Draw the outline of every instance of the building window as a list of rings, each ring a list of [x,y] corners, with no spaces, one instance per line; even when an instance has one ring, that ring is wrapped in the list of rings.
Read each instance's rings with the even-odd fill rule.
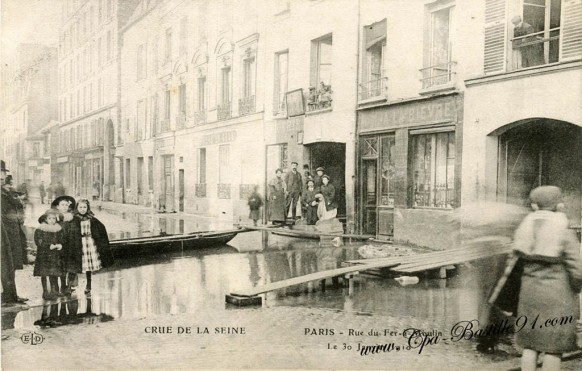
[[[322,109],[331,108],[332,104],[332,91],[331,87],[332,65],[332,34],[322,38],[312,41],[311,54],[311,75],[310,79],[311,83],[309,88],[307,100],[307,111],[314,111]]]
[[[138,46],[137,53],[137,80],[140,80],[146,77],[146,54],[145,56],[146,44],[142,44]]]
[[[154,175],[153,162],[153,156],[148,156],[148,186],[149,190],[153,190],[154,184],[154,178],[153,173]]]
[[[158,95],[154,94],[151,99],[151,105],[152,115],[151,113],[152,121],[150,127],[150,137],[153,137],[159,130],[159,126],[158,128],[159,122],[158,100]]]
[[[108,18],[112,16],[113,14],[113,4],[112,0],[107,0],[107,16]]]
[[[111,31],[108,31],[107,34],[107,49],[106,60],[110,60],[112,57],[112,36]]]
[[[188,34],[187,31],[187,24],[188,20],[187,17],[182,17],[180,21],[180,40],[179,51],[180,55],[184,54],[186,53],[187,39]]]
[[[97,92],[98,98],[98,102],[97,106],[98,108],[102,107],[103,103],[103,99],[102,82],[102,78],[98,79],[98,94]]]
[[[206,77],[204,76],[198,78],[198,111],[200,112],[205,111],[206,105],[206,99],[205,101],[206,93]]]
[[[517,69],[558,62],[560,53],[559,47],[560,43],[560,37],[561,0],[523,0],[522,14],[513,17],[512,21],[513,25],[512,50],[513,50],[513,68]]]
[[[285,106],[286,102],[285,99],[285,95],[288,89],[288,51],[283,52],[275,54],[275,69],[274,104],[273,111],[275,114],[279,112],[284,112],[286,108]]]
[[[137,160],[137,193],[140,197],[143,193],[143,186],[144,158],[142,157],[138,157]]]
[[[221,103],[229,103],[230,101],[230,93],[231,73],[231,69],[230,67],[226,67],[222,69],[221,70],[221,80],[220,99]]]
[[[198,159],[197,157],[198,165],[197,163],[198,173],[197,183],[195,186],[195,193],[196,197],[202,198],[206,197],[206,180],[207,182],[206,173],[207,169],[206,162],[207,162],[206,155],[206,148],[200,148],[198,151]]]
[[[99,68],[102,64],[102,42],[101,38],[98,39],[97,48],[97,64]]]
[[[446,84],[452,81],[455,73],[455,62],[452,61],[452,50],[451,35],[454,6],[447,5],[446,7],[435,8],[431,8],[428,19],[428,35],[426,48],[425,67],[421,69],[422,75],[422,88],[425,89],[438,85]]]
[[[171,59],[172,55],[172,32],[171,28],[167,28],[165,34],[165,48],[164,59],[164,63],[168,63]]]
[[[455,197],[454,173],[455,161],[455,132],[443,132],[441,133],[421,134],[412,136],[413,172],[413,207],[420,207],[451,208],[455,207],[456,202]]]
[[[332,34],[316,40],[312,41],[312,57],[311,80],[311,86],[316,88],[320,84],[331,85],[332,65]]]
[[[360,99],[362,100],[379,96],[386,93],[387,85],[387,78],[384,69],[384,60],[386,44],[386,19],[364,27],[365,44],[364,59],[362,65],[362,82],[359,87]]]
[[[169,120],[171,116],[171,92],[170,90],[166,90],[165,93],[165,114],[164,118],[167,120]]]
[[[126,159],[125,173],[126,177],[125,178],[125,182],[126,188],[131,188],[131,163],[130,159]]]
[[[256,65],[254,57],[250,57],[243,60],[243,67],[242,71],[243,75],[242,83],[242,97],[239,101],[239,115],[241,116],[253,113],[255,112],[255,76],[256,72],[255,67]]]
[[[187,101],[187,95],[186,84],[181,84],[179,87],[179,110],[180,114],[185,115],[186,115]]]
[[[144,138],[144,134],[146,122],[145,101],[140,99],[137,103],[137,115],[136,119],[137,123],[137,137],[136,135],[137,140],[143,140]]]
[[[230,170],[230,147],[229,143],[224,145],[219,145],[219,173],[218,196],[219,199],[230,199],[230,181],[231,177]]]

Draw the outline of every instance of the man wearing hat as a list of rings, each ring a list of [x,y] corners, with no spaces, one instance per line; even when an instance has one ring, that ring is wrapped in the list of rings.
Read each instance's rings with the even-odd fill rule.
[[[322,179],[325,169],[322,167],[317,167],[316,170],[316,174],[313,178],[315,185],[316,192],[317,190],[318,192],[323,184]]]
[[[1,201],[1,262],[2,298],[2,305],[15,305],[22,304],[29,299],[17,297],[15,278],[15,270],[19,269],[23,269],[24,260],[26,255],[26,239],[18,213],[17,199],[15,199],[11,191],[5,183],[5,179],[8,171],[4,161],[0,159],[2,188]]]
[[[295,219],[296,215],[297,205],[299,201],[303,186],[302,181],[302,176],[297,170],[298,162],[291,162],[291,170],[285,174],[285,178],[284,179],[287,186],[286,205],[285,212],[285,216],[287,216],[289,212],[290,207],[292,211],[292,218]]]

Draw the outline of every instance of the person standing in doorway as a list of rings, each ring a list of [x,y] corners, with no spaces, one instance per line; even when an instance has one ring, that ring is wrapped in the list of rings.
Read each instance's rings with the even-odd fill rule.
[[[302,190],[303,183],[301,174],[297,170],[298,162],[291,162],[291,170],[285,174],[285,182],[287,186],[286,205],[285,212],[285,216],[289,216],[289,208],[291,208],[292,219],[295,220],[296,216],[297,205],[299,202]]]
[[[41,184],[39,186],[39,192],[41,203],[42,204],[44,204],[44,199],[46,196],[46,191],[44,181],[41,181]]]
[[[303,167],[303,181],[306,182],[310,179],[313,179],[313,177],[311,173],[310,168],[308,164],[304,164]]]
[[[2,184],[1,193],[1,212],[0,216],[1,226],[1,236],[0,240],[1,250],[1,270],[2,292],[1,296],[2,306],[17,305],[22,305],[29,299],[18,297],[15,279],[15,271],[23,268],[26,246],[26,239],[22,228],[22,224],[18,214],[18,200],[15,199],[10,188],[6,183],[7,171],[4,160],[0,160],[1,170],[1,180]]]
[[[544,64],[543,45],[542,38],[534,34],[535,32],[534,27],[523,21],[521,16],[516,16],[511,19],[514,26],[514,38],[520,38],[513,41],[513,48],[519,50],[521,55],[521,68],[529,67]],[[528,35],[532,35],[529,37],[523,37]]]
[[[336,191],[334,186],[330,182],[330,177],[327,175],[322,175],[322,181],[323,183],[319,191],[323,195],[325,204],[325,211],[324,216],[319,219],[331,219],[337,217],[337,212]]]
[[[269,219],[273,224],[285,224],[285,208],[286,210],[285,196],[287,192],[287,187],[285,182],[282,176],[283,172],[279,167],[276,171],[276,176],[270,180],[268,185],[269,187],[268,199]]]

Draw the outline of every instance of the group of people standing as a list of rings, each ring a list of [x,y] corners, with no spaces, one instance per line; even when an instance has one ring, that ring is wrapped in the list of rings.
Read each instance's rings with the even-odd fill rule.
[[[307,225],[315,225],[318,220],[333,219],[337,214],[336,188],[330,183],[330,177],[326,175],[324,167],[318,167],[314,176],[310,173],[308,165],[304,165],[303,174],[298,171],[298,162],[292,162],[289,170],[283,177],[283,171],[279,167],[275,172],[275,177],[268,182],[268,220],[275,224],[285,224],[289,212],[293,220],[297,220],[297,205],[301,204],[301,215]],[[256,222],[253,216],[253,205],[256,211],[262,204],[256,207],[256,203],[251,204],[251,200],[257,200],[256,188],[254,193],[248,201],[251,208],[251,217]]]
[[[37,250],[33,275],[41,278],[42,296],[44,300],[53,300],[59,297],[73,294],[78,284],[78,274],[85,272],[87,281],[84,293],[90,296],[92,273],[113,264],[113,257],[110,250],[106,228],[95,216],[90,207],[90,202],[86,199],[75,200],[72,196],[60,195],[52,201],[50,209],[46,210],[38,220],[39,224],[34,234],[34,240]],[[28,262],[26,236],[24,230],[24,208],[22,202],[6,181],[7,173],[5,162],[1,160],[2,172],[2,211],[1,218],[2,236],[1,240],[2,306],[23,305],[29,299],[18,296],[15,278],[15,271],[23,268],[24,264]]]
[[[53,197],[56,198],[65,195],[65,189],[62,183],[58,182],[54,186],[51,182],[47,187],[43,180],[39,186],[39,193],[41,204],[45,204],[45,197],[47,198],[47,202],[50,203],[53,201]]]

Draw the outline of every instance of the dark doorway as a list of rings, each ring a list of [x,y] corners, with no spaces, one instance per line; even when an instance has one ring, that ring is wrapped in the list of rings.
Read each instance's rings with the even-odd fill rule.
[[[546,119],[535,119],[514,126],[501,134],[499,138],[499,153],[497,197],[499,201],[529,206],[529,194],[532,189],[541,185],[555,185],[562,189],[567,213],[572,227],[580,227],[582,200],[582,128],[564,122]]]
[[[310,167],[314,174],[317,167],[324,167],[326,174],[330,177],[330,181],[336,189],[336,195],[338,203],[338,209],[337,214],[338,218],[345,218],[346,213],[345,196],[345,144],[341,143],[325,142],[307,145],[310,155]]]

